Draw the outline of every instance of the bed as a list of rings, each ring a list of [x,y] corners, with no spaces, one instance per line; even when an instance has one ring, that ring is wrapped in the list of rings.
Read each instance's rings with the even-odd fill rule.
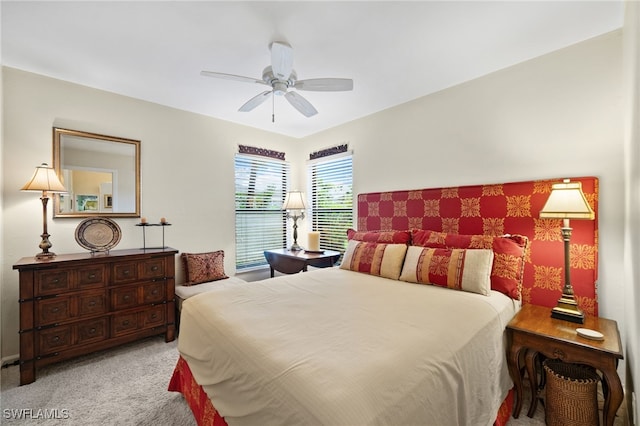
[[[358,231],[353,231],[341,266],[250,283],[221,284],[214,289],[184,301],[178,349],[181,355],[169,388],[183,393],[200,425],[309,424],[345,425],[370,424],[441,424],[452,425],[505,424],[510,413],[512,383],[506,367],[504,328],[522,303],[554,304],[562,287],[553,288],[554,268],[562,269],[562,256],[551,252],[552,229],[559,231],[560,224],[542,222],[536,217],[554,180],[508,184],[364,194],[358,195]],[[575,291],[586,310],[595,315],[595,295],[597,222],[590,223],[574,233],[578,250],[587,253],[576,267],[584,279]],[[597,178],[579,178],[593,209],[597,211]],[[509,250],[517,246],[523,249],[505,263],[504,242]],[[448,258],[443,276],[434,276],[430,271]],[[503,281],[494,276],[500,270]]]

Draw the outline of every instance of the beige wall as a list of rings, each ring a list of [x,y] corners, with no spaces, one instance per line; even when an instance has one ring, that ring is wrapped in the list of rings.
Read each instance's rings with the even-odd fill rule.
[[[625,86],[626,99],[625,110],[625,153],[626,187],[625,256],[625,322],[626,326],[625,347],[625,354],[627,366],[626,394],[631,395],[635,392],[636,398],[635,405],[629,397],[628,412],[633,414],[629,418],[635,418],[635,423],[640,425],[637,396],[640,383],[640,288],[640,265],[638,261],[640,257],[640,3],[636,1],[626,1],[624,32]]]
[[[4,196],[4,190],[0,193],[0,325],[3,321],[4,315],[3,309],[4,301],[3,295],[5,265],[7,262],[4,253],[4,204],[3,200]],[[4,132],[3,120],[4,114],[4,89],[3,69],[0,65],[0,162],[3,166],[2,170],[4,170],[4,162],[3,158],[4,148],[4,140],[3,136]],[[4,333],[2,327],[0,326],[0,362],[3,358],[3,353],[2,337]],[[0,188],[4,188],[4,174],[0,169]],[[2,58],[2,43],[0,43],[0,58]],[[0,20],[2,13],[2,5],[0,2]]]
[[[142,140],[142,214],[150,218],[165,216],[175,225],[167,231],[167,243],[185,252],[221,248],[228,252],[226,268],[233,271],[233,158],[238,142],[286,151],[294,171],[294,186],[304,188],[304,161],[308,152],[346,142],[354,152],[354,192],[500,182],[583,175],[600,177],[600,266],[599,295],[601,315],[616,319],[624,331],[624,281],[623,276],[624,204],[623,143],[622,36],[620,30],[309,137],[299,141],[208,118],[9,69],[4,70],[5,103],[4,176],[4,251],[2,275],[2,310],[3,358],[17,353],[17,273],[10,267],[19,257],[36,254],[40,220],[37,196],[16,190],[28,179],[34,166],[51,158],[51,126],[58,126]],[[73,233],[78,220],[56,220],[49,228],[55,252],[78,252]],[[142,241],[134,220],[118,220],[124,235],[119,248],[138,247]]]

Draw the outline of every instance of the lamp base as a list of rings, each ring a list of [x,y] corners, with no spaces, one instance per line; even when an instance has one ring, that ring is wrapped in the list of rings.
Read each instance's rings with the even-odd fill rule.
[[[552,318],[564,320],[576,323],[583,324],[584,322],[584,315],[583,311],[579,308],[575,299],[563,295],[558,301],[557,306],[552,309],[551,314]]]
[[[291,246],[290,251],[301,251],[302,249],[302,248],[297,242],[293,242],[295,243]]]
[[[39,253],[35,256],[36,259],[41,260],[51,259],[57,256],[56,255],[56,254],[52,252],[48,252],[47,250],[47,252],[43,252]]]

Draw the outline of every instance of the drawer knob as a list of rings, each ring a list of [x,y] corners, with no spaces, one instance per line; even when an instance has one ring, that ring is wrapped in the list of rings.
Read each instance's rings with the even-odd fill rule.
[[[158,290],[156,289],[155,288],[152,292],[152,295],[156,295],[158,294]]]
[[[96,304],[96,302],[94,301],[90,301],[92,302],[89,302],[88,306],[90,307],[94,307]]]
[[[130,297],[129,295],[125,295],[123,298],[123,300],[127,301],[131,298]]]
[[[60,282],[59,278],[56,278],[52,280],[52,283],[56,284]]]
[[[94,279],[96,276],[96,274],[90,274],[89,277],[90,279]]]
[[[130,322],[129,320],[124,320],[122,324],[125,326],[128,326]]]
[[[157,265],[155,265],[150,269],[153,271],[157,271],[159,269]]]
[[[54,336],[52,340],[54,342],[58,342],[60,339],[60,337],[58,336]]]
[[[94,334],[96,331],[96,329],[94,328],[92,328],[89,330],[90,334]]]
[[[123,273],[123,275],[127,275],[131,272],[128,270],[124,270]]]
[[[153,313],[151,316],[151,319],[156,319],[157,318],[157,314]]]

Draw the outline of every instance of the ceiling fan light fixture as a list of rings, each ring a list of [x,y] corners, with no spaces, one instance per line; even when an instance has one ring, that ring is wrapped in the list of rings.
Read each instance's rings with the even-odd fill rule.
[[[281,81],[277,81],[272,84],[274,94],[280,96],[284,95],[287,91],[288,86],[287,83]]]
[[[353,90],[353,80],[340,78],[320,78],[298,81],[296,72],[292,69],[293,61],[293,51],[290,45],[284,42],[272,42],[269,47],[271,51],[271,65],[264,68],[262,75],[262,81],[248,77],[202,70],[201,75],[205,76],[238,81],[256,83],[270,86],[271,90],[266,91],[255,96],[240,107],[239,111],[244,112],[251,111],[266,100],[270,94],[284,96],[291,105],[299,112],[309,118],[318,113],[311,103],[297,92],[288,92],[289,88],[306,91],[348,91]]]

